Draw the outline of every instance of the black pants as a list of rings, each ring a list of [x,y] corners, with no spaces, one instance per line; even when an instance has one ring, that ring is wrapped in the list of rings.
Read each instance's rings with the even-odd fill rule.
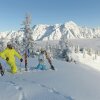
[[[0,72],[3,77],[4,73],[1,63],[0,64]]]

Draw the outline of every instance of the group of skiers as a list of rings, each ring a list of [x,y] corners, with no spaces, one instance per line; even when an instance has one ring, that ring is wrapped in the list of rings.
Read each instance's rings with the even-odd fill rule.
[[[7,48],[1,52],[0,53],[0,57],[5,60],[6,60],[7,64],[10,66],[11,72],[12,73],[14,74],[18,72],[18,70],[16,64],[15,56],[19,58],[21,63],[23,60],[22,56],[14,49],[11,42],[8,42],[7,44]],[[47,50],[41,49],[39,54],[38,57],[39,65],[38,63],[37,67],[34,68],[36,69],[45,70],[46,68],[45,64],[44,63],[45,57],[48,61],[48,63],[49,63],[52,70],[55,70],[54,66],[53,66],[50,58],[47,52],[45,51]],[[25,69],[27,72],[27,58],[28,56],[26,52],[25,52],[24,56],[25,62]],[[0,62],[0,70],[2,77],[4,73],[1,63]]]

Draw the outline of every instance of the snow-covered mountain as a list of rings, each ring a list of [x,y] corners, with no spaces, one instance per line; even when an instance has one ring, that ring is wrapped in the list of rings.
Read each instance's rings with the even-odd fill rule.
[[[64,24],[47,25],[44,24],[43,26],[43,24],[35,25],[32,27],[32,38],[35,40],[44,40],[42,41],[51,40],[60,40],[61,38],[65,38],[66,40],[66,38],[70,39],[83,38],[96,38],[100,37],[100,28],[93,28],[83,27],[79,26],[72,21],[70,21]],[[23,32],[21,31],[16,31],[18,32],[12,31],[8,32],[0,32],[0,38],[6,39],[7,41],[7,39],[16,38],[16,37],[22,39],[23,35]]]

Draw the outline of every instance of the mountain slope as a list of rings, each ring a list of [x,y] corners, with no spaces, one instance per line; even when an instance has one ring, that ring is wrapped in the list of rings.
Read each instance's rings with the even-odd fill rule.
[[[34,100],[32,99],[39,100],[99,100],[100,96],[100,73],[96,71],[85,65],[79,64],[81,63],[76,64],[72,63],[68,63],[63,61],[55,60],[53,60],[53,63],[56,69],[56,71],[50,71],[52,70],[45,71],[41,71],[31,70],[30,72],[26,72],[20,73],[13,75],[9,73],[6,73],[5,76],[1,77],[0,78],[0,98],[2,98],[2,100]],[[37,65],[38,63],[36,58],[33,59],[31,58],[28,59],[29,63],[29,68],[30,68]],[[49,67],[48,63],[46,63],[47,67]],[[21,65],[23,68],[23,63]],[[19,62],[16,63],[19,65]]]
[[[83,27],[79,26],[72,21],[70,21],[64,24],[47,25],[44,24],[43,26],[43,24],[35,25],[32,27],[32,38],[35,40],[46,40],[44,41],[49,40],[60,40],[62,37],[70,39],[83,38],[96,38],[100,37],[100,28],[91,28]],[[2,37],[6,39],[11,39],[13,36],[13,38],[17,37],[21,37],[22,39],[23,35],[23,32],[21,31],[16,32],[12,31],[10,32],[2,32],[0,33],[0,37]]]

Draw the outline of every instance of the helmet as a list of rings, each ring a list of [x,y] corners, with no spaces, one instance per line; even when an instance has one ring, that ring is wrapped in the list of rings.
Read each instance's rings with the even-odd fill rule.
[[[45,51],[46,50],[42,48],[40,49],[41,53],[44,53]]]
[[[7,46],[9,49],[12,49],[12,44],[13,43],[9,42],[8,41]]]
[[[12,43],[10,42],[8,42],[7,45],[12,45]]]
[[[42,47],[40,50],[41,51],[45,51]]]

